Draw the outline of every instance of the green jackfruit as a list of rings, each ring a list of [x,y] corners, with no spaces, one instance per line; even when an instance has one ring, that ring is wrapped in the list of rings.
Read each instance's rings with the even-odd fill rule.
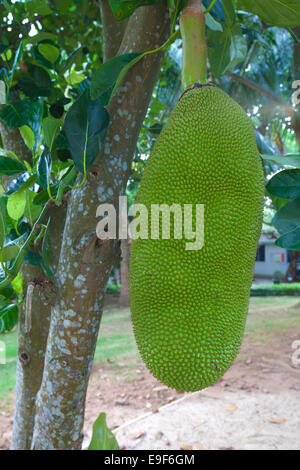
[[[231,365],[239,351],[247,314],[257,246],[261,228],[264,197],[264,180],[262,164],[257,148],[254,131],[250,120],[240,106],[221,90],[212,86],[194,88],[185,93],[175,108],[157,141],[146,165],[135,204],[143,204],[148,208],[149,239],[134,239],[132,245],[130,272],[130,290],[133,327],[139,351],[145,363],[154,376],[169,387],[184,391],[194,391],[202,389],[216,382]],[[188,238],[176,239],[172,228],[170,239],[163,239],[161,227],[159,239],[151,239],[151,204],[166,204],[170,206],[175,203],[184,208],[184,204],[204,204],[204,244],[201,250],[186,249]],[[193,215],[193,228],[197,227],[195,209]]]

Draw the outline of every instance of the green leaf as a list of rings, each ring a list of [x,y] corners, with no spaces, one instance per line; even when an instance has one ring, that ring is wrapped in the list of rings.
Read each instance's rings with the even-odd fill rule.
[[[264,157],[270,157],[265,159],[268,160],[271,156],[275,154],[275,149],[272,144],[267,137],[263,135],[256,129],[255,128],[255,133],[257,146],[259,151],[262,155],[261,154],[262,159]]]
[[[28,67],[28,73],[22,72],[19,80],[18,85],[24,93],[28,96],[33,99],[40,97],[47,97],[51,95],[52,85],[50,77],[47,71],[41,67],[36,65],[30,64]]]
[[[69,54],[64,63],[63,63],[59,66],[59,70],[62,74],[63,73],[67,70],[76,62],[78,58],[82,57],[82,46],[80,46]]]
[[[46,276],[51,277],[54,275],[53,270],[49,267],[45,266],[42,256],[38,253],[30,250],[27,251],[24,261],[35,266],[42,268]]]
[[[300,198],[297,198],[287,204],[278,211],[272,221],[272,223],[281,235],[291,231],[296,229],[296,228],[300,227]]]
[[[23,48],[23,41],[21,40],[19,44],[18,48],[15,55],[13,65],[10,71],[9,72],[9,81],[11,84],[11,82],[13,78],[14,72],[18,64],[21,59]]]
[[[0,259],[4,262],[10,261],[16,257],[19,251],[19,247],[16,245],[11,243],[3,247],[3,248],[1,252]]]
[[[41,186],[45,189],[47,189],[50,184],[51,180],[52,159],[50,151],[48,147],[45,147],[38,160],[37,166],[38,184]]]
[[[78,84],[77,89],[77,90],[79,94],[80,95],[85,92],[85,91],[90,90],[90,81],[89,79],[85,79]]]
[[[48,39],[43,39],[36,44],[33,49],[33,55],[34,57],[41,65],[46,67],[53,70],[53,66],[57,64],[59,62],[60,56],[60,50],[58,46],[52,40]],[[59,54],[55,64],[54,64],[43,55],[40,51],[40,46],[42,45],[49,45],[53,46],[57,50]],[[53,59],[53,54],[52,57]]]
[[[40,207],[45,205],[49,200],[49,195],[48,190],[43,190],[36,194],[36,195],[34,198],[34,204]],[[55,194],[57,191],[59,184],[57,181],[55,184],[50,185],[49,189],[51,192],[51,194]]]
[[[27,147],[31,149],[34,147],[35,140],[33,131],[29,126],[25,125],[21,127],[20,127],[19,131],[20,131],[22,137]]]
[[[208,27],[210,29],[214,31],[221,31],[222,33],[223,29],[222,24],[216,20],[214,18],[210,13],[207,13],[205,16],[206,20],[206,24]]]
[[[43,43],[38,45],[38,49],[42,56],[47,60],[53,64],[55,64],[58,59],[60,54],[58,48],[55,46],[51,44],[43,44]]]
[[[272,194],[281,198],[290,199],[295,199],[300,197],[300,169],[293,169],[291,170],[285,170],[278,173],[271,179],[267,185],[267,190]]]
[[[37,205],[33,203],[34,197],[35,199],[36,193],[33,191],[27,190],[26,193],[26,207],[24,213],[24,217],[26,217],[29,221],[31,225],[33,225],[35,220],[37,219],[41,212],[42,208],[40,205]]]
[[[17,295],[22,296],[23,286],[23,281],[22,277],[20,273],[18,273],[18,275],[12,280],[11,285],[12,283],[13,288]]]
[[[25,7],[28,13],[29,17],[29,20],[33,18],[35,14],[41,15],[45,15],[52,14],[53,12],[49,6],[47,0],[27,0],[25,3]]]
[[[91,81],[91,89],[90,91],[92,100],[100,100],[104,106],[108,104],[112,91],[122,69],[127,65],[134,59],[140,55],[139,53],[129,53],[131,54],[126,54],[115,57],[107,61],[102,65],[93,73]]]
[[[230,29],[226,27],[222,33],[218,31],[211,31],[209,35],[209,42],[210,46],[208,50],[209,59],[211,67],[211,71],[214,77],[219,78],[223,75],[228,68],[231,58],[231,40]]]
[[[291,250],[300,250],[300,225],[298,228],[282,235],[275,243],[277,246]]]
[[[120,21],[132,15],[137,8],[141,6],[156,4],[161,2],[161,0],[132,0],[134,1],[126,0],[110,0],[110,5],[115,16],[116,20]]]
[[[76,72],[74,71],[67,75],[66,80],[69,85],[75,86],[79,84],[81,82],[85,80],[85,75],[82,73]]]
[[[33,102],[32,106],[32,110],[28,124],[34,132],[35,142],[33,150],[36,152],[38,148],[39,143],[42,124],[43,108],[43,101],[41,98],[37,101]]]
[[[222,0],[222,3],[224,7],[225,15],[225,20],[226,24],[230,27],[234,24],[235,16],[235,11],[234,9],[232,0]]]
[[[35,174],[31,175],[30,177],[28,173],[22,173],[24,174],[20,175],[10,183],[7,189],[6,194],[8,196],[18,191],[24,191],[24,190],[33,186],[37,179],[37,175]]]
[[[246,39],[243,37],[242,32],[240,25],[236,25],[232,28],[231,32],[232,38],[231,36],[230,57],[230,62],[226,71],[230,69],[234,69],[237,65],[244,61],[246,57],[248,49]]]
[[[45,143],[50,150],[51,151],[54,139],[55,139],[57,131],[59,128],[59,121],[50,118],[46,118],[43,120],[42,127],[43,127],[44,139]]]
[[[300,168],[300,154],[289,154],[284,156],[278,155],[270,155],[262,154],[261,157],[262,159],[270,161],[275,163],[279,165],[280,166],[290,166],[298,168]]]
[[[2,105],[0,113],[0,117],[9,127],[13,128],[17,128],[21,127],[26,124],[27,124],[32,115],[33,111],[33,102],[28,99],[24,99],[13,103]]]
[[[109,114],[99,101],[92,101],[89,97],[88,91],[85,91],[79,98],[69,109],[66,114],[63,126],[63,130],[67,139],[72,157],[76,167],[80,171],[84,174],[84,160],[88,169],[98,155],[105,138],[109,122]]]
[[[210,11],[209,14],[216,18],[218,20],[225,22],[225,11],[222,2],[222,0],[217,0]],[[204,9],[209,8],[210,4],[211,6],[212,0],[203,0],[203,4],[205,7],[206,8]]]
[[[252,13],[258,16],[266,23],[277,26],[288,28],[300,26],[300,4],[299,0],[238,0],[238,8]]]
[[[15,175],[19,173],[23,173],[26,169],[22,164],[17,161],[7,157],[0,156],[0,174],[10,176]]]
[[[6,229],[6,205],[2,197],[0,200],[0,248],[1,250],[3,246],[5,241]]]
[[[8,331],[12,330],[17,323],[18,319],[18,308],[15,304],[11,304],[4,307],[0,310],[0,333],[5,333],[3,332]]]
[[[14,193],[10,196],[9,196],[7,204],[7,211],[9,216],[14,220],[18,221],[23,215],[25,210],[26,204],[26,196],[25,191],[19,191],[15,193]]]
[[[7,287],[3,288],[1,288],[0,294],[0,298],[9,300],[10,299],[14,296],[14,290],[9,284]]]
[[[60,12],[61,13],[63,14],[68,12],[69,8],[72,7],[73,3],[73,0],[55,0],[56,5],[57,5]]]
[[[215,31],[209,31],[208,37],[209,43],[209,47],[208,51],[211,68],[213,75],[217,78],[219,78],[226,73],[229,69],[233,69],[240,63],[244,61],[247,53],[247,43],[245,38],[243,37],[240,25],[236,24],[230,27],[224,24],[223,32]]]
[[[106,421],[106,414],[101,412],[96,420],[93,425],[93,432],[91,441],[88,450],[120,450],[118,443],[112,431],[107,428]]]

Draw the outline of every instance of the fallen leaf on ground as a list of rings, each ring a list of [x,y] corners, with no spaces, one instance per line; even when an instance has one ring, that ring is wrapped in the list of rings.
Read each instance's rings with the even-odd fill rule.
[[[193,445],[193,450],[204,450],[203,446],[198,442],[195,442]]]
[[[142,431],[134,434],[129,435],[128,438],[132,440],[136,440],[145,435],[145,433],[146,432]]]
[[[186,444],[182,444],[178,447],[180,447],[180,449],[185,450],[193,450],[193,446],[191,445]]]
[[[234,404],[233,404],[226,408],[227,411],[232,412],[236,410],[237,408],[238,407]]]
[[[270,423],[277,424],[282,424],[286,421],[285,420],[284,418],[277,418],[279,419],[274,418],[270,418],[269,421]]]

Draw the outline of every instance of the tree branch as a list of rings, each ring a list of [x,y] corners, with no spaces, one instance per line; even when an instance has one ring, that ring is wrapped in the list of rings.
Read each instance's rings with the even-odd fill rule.
[[[294,44],[293,59],[293,72],[294,80],[300,80],[300,44],[295,42]],[[296,108],[297,111],[295,112],[293,117],[292,120],[292,126],[295,133],[296,140],[298,145],[299,153],[300,151],[300,104],[298,104]],[[298,27],[293,30],[295,34],[299,39],[300,37],[300,27]]]
[[[104,58],[104,62],[113,57],[116,56],[123,38],[128,23],[128,19],[119,22],[115,20],[115,18],[112,11],[108,0],[99,0],[99,4],[101,16],[102,24],[103,50]]]
[[[41,383],[44,364],[44,357],[50,322],[51,305],[48,301],[51,294],[52,286],[41,269],[25,262],[22,271],[24,295],[32,283],[35,287],[32,297],[31,314],[31,322],[32,328],[27,331],[26,324],[25,305],[23,304],[20,310],[18,325],[18,350],[16,384],[16,395],[15,414],[11,449],[26,450],[30,449],[33,430],[35,410],[35,399]],[[60,208],[54,207],[49,210],[49,216],[51,216],[50,231],[50,241],[51,261],[55,267],[57,266],[66,212],[66,204]],[[25,144],[18,129],[12,129],[0,120],[0,128],[2,140],[5,149],[13,151],[21,160],[31,162],[32,154]],[[6,184],[12,178],[6,178]]]
[[[228,77],[229,76],[233,79],[254,90],[261,94],[261,95],[265,96],[272,101],[279,105],[279,107],[289,115],[292,116],[296,113],[295,112],[292,106],[290,106],[285,103],[279,98],[276,95],[261,87],[251,80],[248,79],[232,72],[227,72]]]
[[[26,328],[26,307],[24,301],[19,315],[18,328],[18,351],[17,364],[15,413],[11,449],[16,450],[29,450],[31,446],[34,424],[36,396],[41,384],[44,366],[44,359],[50,323],[51,308],[55,294],[53,282],[45,276],[41,268],[25,263],[22,268],[23,285],[24,295],[32,284],[34,289],[31,301],[31,329]],[[66,213],[66,203],[62,206],[50,208],[48,213],[51,218],[49,229],[49,239],[52,265],[55,270],[57,266]]]

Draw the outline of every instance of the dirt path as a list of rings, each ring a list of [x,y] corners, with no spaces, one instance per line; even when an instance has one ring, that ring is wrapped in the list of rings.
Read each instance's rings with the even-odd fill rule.
[[[89,390],[87,405],[85,446],[88,445],[95,416],[95,409],[106,412],[108,425],[115,432],[122,449],[129,449],[228,449],[300,449],[300,370],[292,368],[288,362],[281,364],[274,358],[262,357],[237,361],[218,383],[201,392],[194,394],[185,394],[168,389],[152,378],[144,366],[139,366],[137,370],[139,378],[134,382],[124,382],[121,374],[117,383],[109,370],[98,369],[94,371]],[[99,385],[99,374],[102,378],[101,393],[97,392]],[[289,341],[285,335],[285,342]],[[283,344],[279,342],[281,349]]]
[[[108,426],[113,429],[123,449],[252,449],[300,449],[300,367],[293,367],[291,357],[293,341],[300,339],[300,327],[293,321],[299,317],[300,309],[292,310],[289,304],[286,309],[273,307],[272,312],[267,302],[260,307],[260,311],[254,301],[247,332],[245,336],[239,356],[230,369],[217,384],[196,394],[184,394],[167,388],[153,378],[142,363],[135,359],[110,359],[94,365],[87,395],[84,446],[88,445],[91,433],[92,425],[100,412],[106,412]],[[0,403],[0,449],[9,449],[13,416],[13,393],[10,397],[11,402]],[[114,334],[114,324],[107,324],[106,331]]]
[[[284,392],[277,394],[272,394],[237,392],[214,393],[201,392],[176,403],[163,408],[158,412],[136,422],[116,432],[119,443],[129,449],[161,449],[183,449],[206,450],[230,449],[241,450],[269,450],[300,449],[300,418],[299,414],[300,400],[299,393]]]

